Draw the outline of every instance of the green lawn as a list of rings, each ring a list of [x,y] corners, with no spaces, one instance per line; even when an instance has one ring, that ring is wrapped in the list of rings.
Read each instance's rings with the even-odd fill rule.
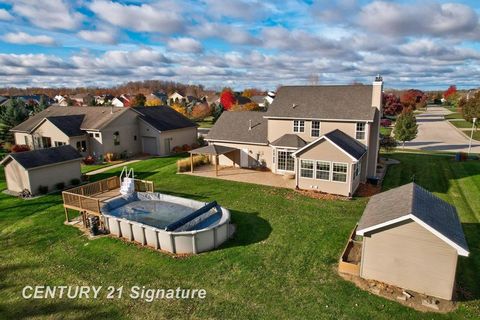
[[[385,127],[381,126],[380,129],[380,134],[384,135],[385,136],[390,136],[393,129],[394,128],[389,127]]]
[[[480,141],[480,130],[477,129],[473,131],[473,139],[479,141]],[[467,130],[463,131],[468,137],[470,137],[472,132],[472,130]]]
[[[86,173],[89,172],[103,168],[108,167],[117,163],[113,162],[109,163],[107,162],[105,162],[100,164],[86,165],[82,165],[81,169],[82,173]]]
[[[208,117],[200,121],[195,122],[199,125],[200,128],[209,128],[213,127],[214,123],[213,120],[215,119],[212,117]]]
[[[238,229],[235,237],[218,250],[186,258],[178,259],[109,237],[88,241],[77,229],[63,225],[64,217],[60,195],[51,195],[26,202],[0,193],[0,319],[32,318],[65,319],[135,318],[148,319],[172,318],[307,319],[474,319],[480,315],[480,196],[480,162],[454,162],[448,156],[397,153],[388,155],[400,160],[402,164],[390,168],[384,185],[386,189],[410,182],[413,175],[418,183],[456,206],[462,219],[471,251],[471,257],[459,261],[458,283],[469,296],[454,313],[443,315],[418,312],[360,290],[336,275],[335,266],[348,236],[363,211],[367,199],[357,198],[351,201],[329,201],[307,198],[289,190],[175,174],[175,157],[150,159],[133,164],[137,177],[154,180],[158,191],[205,201],[215,200],[232,211],[232,218]],[[144,285],[150,288],[203,288],[207,290],[207,298],[202,301],[159,300],[151,303],[137,301],[126,298],[115,300],[23,300],[19,295],[24,285],[72,285],[121,286]],[[121,168],[94,177],[99,179],[111,174],[119,174]],[[0,189],[6,186],[1,176]]]
[[[455,112],[448,115],[446,115],[443,117],[447,120],[452,119],[463,119],[463,117],[461,113]]]
[[[449,122],[455,126],[455,127],[460,128],[471,128],[472,126],[472,122],[470,122],[463,120],[454,120]]]

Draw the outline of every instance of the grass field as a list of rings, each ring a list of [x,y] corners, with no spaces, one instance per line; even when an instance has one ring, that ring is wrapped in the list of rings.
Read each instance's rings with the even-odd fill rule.
[[[454,120],[449,122],[455,126],[455,127],[460,128],[471,128],[472,126],[472,122],[470,122],[463,120]]]
[[[473,131],[473,136],[472,136],[474,140],[480,141],[480,130],[477,129]],[[463,131],[468,137],[470,137],[472,132],[472,130],[467,130]]]
[[[461,113],[455,112],[448,115],[446,115],[443,117],[447,120],[454,119],[463,119],[463,117]]]
[[[115,164],[116,163],[110,163],[104,162],[106,163],[88,165],[82,165],[81,169],[82,173],[85,173],[97,170],[103,168],[108,167]]]
[[[384,135],[385,136],[390,136],[392,131],[393,131],[393,128],[391,127],[385,127],[381,126],[380,129],[380,134]]]
[[[418,183],[456,206],[463,222],[472,257],[459,260],[458,284],[469,295],[456,311],[447,315],[418,312],[360,290],[352,284],[341,279],[335,272],[336,263],[348,236],[363,211],[367,198],[356,198],[351,201],[330,201],[307,198],[289,190],[175,174],[175,157],[150,159],[133,164],[137,177],[154,180],[158,191],[205,201],[215,200],[232,211],[232,218],[238,229],[235,237],[218,250],[186,258],[178,259],[109,237],[88,241],[77,229],[63,225],[64,215],[59,194],[26,201],[0,194],[0,319],[38,318],[57,319],[123,319],[135,318],[148,319],[176,318],[303,319],[477,319],[480,314],[480,196],[480,162],[453,162],[449,156],[397,153],[387,155],[400,160],[403,164],[390,167],[384,186],[385,190],[410,182],[413,176]],[[126,298],[109,300],[23,300],[19,294],[25,285],[69,285],[122,286],[144,285],[150,288],[202,288],[207,290],[207,298],[202,301],[159,300],[149,303]],[[120,167],[95,177],[98,179],[120,172]],[[0,188],[5,189],[4,177],[0,176]]]
[[[199,125],[200,128],[209,128],[213,127],[214,124],[213,119],[214,121],[213,117],[208,117],[200,121],[195,122]]]

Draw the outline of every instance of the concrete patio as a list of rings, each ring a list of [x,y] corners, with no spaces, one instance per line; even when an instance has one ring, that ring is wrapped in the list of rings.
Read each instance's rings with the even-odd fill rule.
[[[269,171],[258,171],[250,169],[245,169],[237,167],[229,167],[219,166],[218,177],[215,173],[215,166],[211,165],[203,165],[205,166],[196,167],[194,173],[188,172],[180,173],[196,176],[214,178],[232,181],[243,182],[276,187],[289,188],[291,189],[295,188],[295,179],[288,179],[281,175],[274,174]]]

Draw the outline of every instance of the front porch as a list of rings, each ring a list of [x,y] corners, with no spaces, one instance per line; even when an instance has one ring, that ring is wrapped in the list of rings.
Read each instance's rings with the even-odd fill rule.
[[[180,173],[190,175],[211,178],[216,178],[225,180],[249,183],[269,186],[293,189],[295,188],[295,180],[292,175],[286,175],[286,176],[275,174],[269,171],[263,171],[236,167],[218,166],[218,172],[215,165],[205,165],[195,168],[194,172],[188,172]]]

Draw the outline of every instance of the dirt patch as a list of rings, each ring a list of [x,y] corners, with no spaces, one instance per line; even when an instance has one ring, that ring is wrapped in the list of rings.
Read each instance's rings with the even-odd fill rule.
[[[363,197],[370,197],[381,192],[381,185],[374,185],[367,183],[363,184],[360,184],[355,194],[356,196]]]
[[[405,290],[401,288],[383,283],[378,281],[364,279],[358,276],[341,273],[338,274],[344,279],[353,283],[359,288],[381,297],[394,301],[406,306],[422,312],[428,312],[447,313],[456,309],[458,304],[456,302],[433,297],[432,297],[409,290]]]
[[[346,262],[351,263],[357,264],[360,262],[361,256],[362,244],[358,242],[353,242],[353,244],[350,248],[347,253]]]
[[[304,196],[305,196],[316,199],[327,200],[345,200],[343,201],[351,200],[348,197],[337,195],[325,193],[319,191],[311,190],[301,190],[299,189],[295,191]]]

